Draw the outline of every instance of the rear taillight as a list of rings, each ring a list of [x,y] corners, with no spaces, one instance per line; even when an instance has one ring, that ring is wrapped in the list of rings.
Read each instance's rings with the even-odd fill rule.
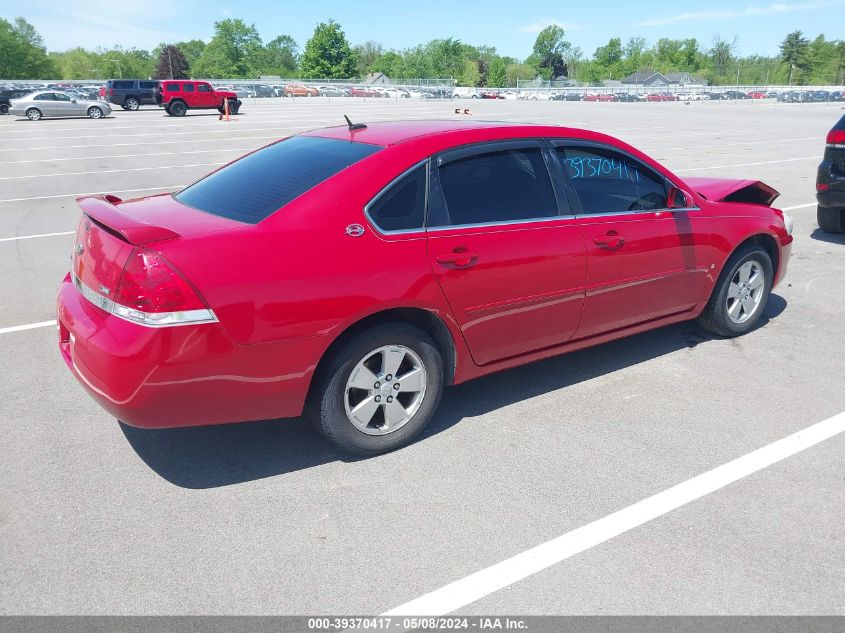
[[[113,313],[120,317],[146,325],[158,326],[175,325],[216,321],[215,316],[193,287],[159,254],[138,246],[132,252],[123,270],[113,298],[114,304]]]
[[[826,143],[829,145],[845,145],[845,130],[838,130],[834,129],[829,132],[826,139]]]

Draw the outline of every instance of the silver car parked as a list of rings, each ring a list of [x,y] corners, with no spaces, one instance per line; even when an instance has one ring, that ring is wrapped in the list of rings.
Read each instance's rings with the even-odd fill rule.
[[[10,101],[9,114],[17,116],[25,116],[34,122],[44,117],[70,117],[87,116],[93,119],[98,119],[111,114],[111,108],[107,102],[80,99],[66,93],[57,91],[37,91]]]

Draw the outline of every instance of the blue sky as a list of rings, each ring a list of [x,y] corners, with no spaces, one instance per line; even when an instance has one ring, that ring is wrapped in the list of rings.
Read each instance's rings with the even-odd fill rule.
[[[42,0],[28,5],[1,0],[0,15],[8,20],[21,15],[37,27],[50,50],[62,50],[76,46],[93,47],[118,45],[151,49],[160,42],[197,38],[209,40],[216,20],[236,16],[256,25],[265,41],[281,34],[290,34],[303,46],[318,22],[333,18],[341,24],[353,45],[373,38],[388,48],[400,49],[435,38],[454,36],[470,44],[494,44],[500,53],[522,58],[529,54],[537,31],[552,22],[563,25],[570,40],[588,56],[611,37],[643,36],[651,43],[662,37],[696,37],[707,48],[715,33],[727,38],[738,37],[738,51],[743,54],[775,54],[779,43],[790,30],[800,29],[811,38],[823,32],[828,39],[845,39],[845,0],[746,0],[694,2],[662,1],[645,2],[532,0],[524,4],[510,0],[431,0],[420,2],[371,0],[262,2],[250,0],[182,0]]]

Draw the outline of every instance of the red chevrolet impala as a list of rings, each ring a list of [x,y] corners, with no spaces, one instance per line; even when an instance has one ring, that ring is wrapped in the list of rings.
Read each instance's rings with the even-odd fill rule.
[[[125,201],[112,196],[84,197],[71,266],[58,295],[59,348],[76,378],[105,409],[130,425],[152,428],[210,424],[311,415],[322,432],[342,448],[368,455],[394,449],[412,440],[434,416],[444,387],[483,375],[692,318],[718,337],[747,333],[761,317],[771,289],[784,277],[791,248],[791,219],[770,206],[778,193],[758,180],[681,179],[629,145],[606,135],[571,128],[463,120],[400,122],[321,129],[285,139],[251,153],[178,192]]]

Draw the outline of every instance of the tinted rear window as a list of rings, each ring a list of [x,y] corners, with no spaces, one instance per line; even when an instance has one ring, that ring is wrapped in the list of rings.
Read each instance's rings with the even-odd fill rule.
[[[279,142],[250,154],[212,174],[175,195],[176,199],[182,203],[212,214],[248,223],[258,223],[294,199],[342,170],[383,148],[379,146],[328,138],[296,136]]]

